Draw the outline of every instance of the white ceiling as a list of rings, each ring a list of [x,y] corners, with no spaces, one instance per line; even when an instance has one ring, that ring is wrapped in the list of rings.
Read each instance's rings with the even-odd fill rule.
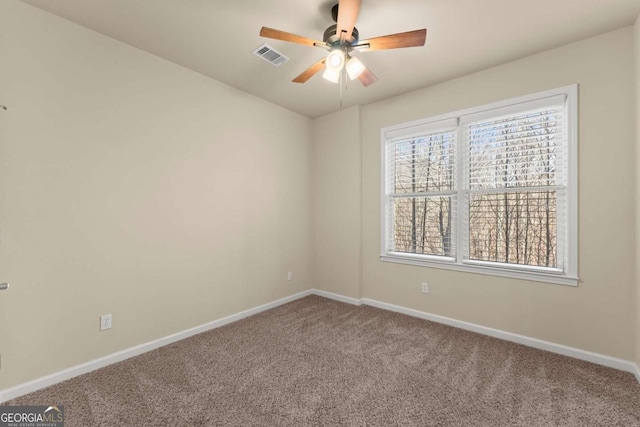
[[[262,38],[258,34],[262,25],[320,40],[326,27],[333,24],[329,10],[336,0],[236,0],[230,1],[200,0],[22,0],[25,2],[120,41],[143,50],[312,118],[340,109],[338,86],[326,81],[318,74],[305,84],[290,83],[292,79],[327,53],[322,49]],[[344,107],[372,102],[430,85],[588,37],[633,24],[640,11],[640,0],[364,0],[356,26],[362,39],[423,28],[428,28],[426,47],[366,52],[357,55],[381,80],[365,89],[357,82],[350,82],[343,101]],[[254,49],[265,42],[292,59],[285,64],[275,67],[251,54]]]

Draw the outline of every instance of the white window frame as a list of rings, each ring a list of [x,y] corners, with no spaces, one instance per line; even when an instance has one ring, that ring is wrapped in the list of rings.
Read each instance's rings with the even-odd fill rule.
[[[578,274],[578,84],[553,89],[523,96],[392,126],[381,129],[381,261],[452,270],[573,286],[577,286],[579,281]],[[463,184],[464,180],[463,158],[461,146],[463,143],[461,122],[469,121],[470,117],[494,113],[498,115],[522,109],[522,104],[534,105],[538,102],[544,104],[546,99],[559,97],[566,96],[567,130],[567,156],[566,239],[563,252],[559,247],[558,256],[562,258],[563,269],[470,260],[465,260],[464,256],[468,242],[464,239],[465,233],[460,232],[465,226],[464,222],[468,216],[465,211],[469,208],[463,202],[468,191]],[[457,127],[456,169],[457,173],[456,191],[458,203],[454,246],[456,254],[455,258],[450,258],[417,254],[410,254],[390,251],[387,245],[387,227],[390,223],[387,218],[388,194],[389,184],[387,180],[387,145],[400,138],[416,136],[435,129],[450,128]]]

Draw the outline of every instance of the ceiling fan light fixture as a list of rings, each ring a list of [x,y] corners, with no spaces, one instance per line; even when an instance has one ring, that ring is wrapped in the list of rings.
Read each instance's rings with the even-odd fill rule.
[[[332,9],[332,17],[336,24],[329,26],[324,32],[322,41],[316,40],[268,27],[261,27],[260,36],[283,41],[321,48],[329,51],[327,55],[309,67],[293,79],[293,83],[304,83],[324,69],[323,77],[329,81],[340,84],[341,100],[343,88],[346,89],[347,75],[352,80],[357,78],[365,88],[379,79],[357,59],[353,58],[348,54],[353,50],[365,49],[369,51],[424,46],[427,32],[425,28],[408,32],[391,34],[372,38],[360,41],[359,32],[355,26],[362,0],[337,0],[338,4],[334,5]]]
[[[338,83],[340,78],[340,70],[336,70],[332,68],[328,67],[326,67],[322,77],[327,80],[334,83]]]
[[[365,67],[359,59],[355,57],[351,57],[346,65],[346,69],[350,79],[353,80],[359,77],[364,71]]]
[[[326,65],[327,69],[331,69],[337,72],[341,71],[345,64],[345,54],[342,50],[338,49],[333,49],[328,55],[326,59]]]

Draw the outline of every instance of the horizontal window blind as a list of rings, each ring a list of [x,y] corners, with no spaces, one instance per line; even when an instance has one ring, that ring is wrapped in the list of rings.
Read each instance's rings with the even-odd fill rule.
[[[496,119],[466,124],[464,129],[466,145],[465,167],[468,172],[468,188],[474,189],[533,187],[566,185],[566,140],[564,107],[559,105],[549,108],[503,117]]]
[[[468,219],[463,230],[468,249],[464,255],[464,259],[562,269],[565,238],[559,219],[565,218],[567,170],[567,154],[566,117],[564,104],[557,104],[467,123],[463,125],[464,142],[465,198],[468,208]]]
[[[453,132],[447,132],[438,134],[425,135],[412,139],[395,141],[390,147],[393,152],[393,164],[389,171],[393,173],[392,180],[394,187],[393,194],[420,193],[426,193],[440,191],[449,191],[454,189],[455,165],[455,136]]]

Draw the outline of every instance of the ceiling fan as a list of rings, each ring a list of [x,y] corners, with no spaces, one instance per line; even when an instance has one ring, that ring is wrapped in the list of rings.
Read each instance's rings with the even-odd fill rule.
[[[365,87],[376,82],[378,78],[362,64],[360,60],[352,55],[352,51],[370,51],[388,49],[423,46],[426,38],[426,29],[412,31],[382,36],[364,40],[359,40],[359,33],[355,25],[361,5],[361,0],[339,0],[338,4],[334,5],[332,9],[332,17],[336,24],[330,26],[325,30],[322,41],[315,40],[294,34],[263,26],[259,36],[316,47],[320,47],[329,51],[328,55],[308,68],[291,81],[298,83],[304,83],[324,68],[323,78],[338,84],[344,69],[351,80],[358,79]]]

